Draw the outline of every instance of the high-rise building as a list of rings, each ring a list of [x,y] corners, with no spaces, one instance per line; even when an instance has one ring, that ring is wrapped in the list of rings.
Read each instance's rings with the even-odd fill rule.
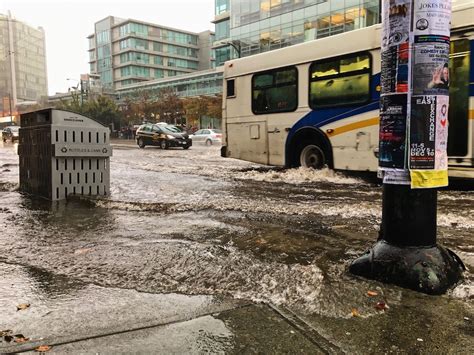
[[[16,107],[23,102],[37,101],[42,97],[46,97],[48,91],[45,46],[45,36],[44,31],[41,27],[35,28],[13,18],[10,13],[6,15],[0,14],[0,115],[6,116],[10,116],[16,113]]]
[[[215,40],[214,47],[217,66],[222,65],[225,61],[233,58],[242,57],[280,48],[307,41],[325,37],[372,25],[379,22],[379,0],[215,0]]]
[[[90,74],[98,74],[103,88],[112,91],[142,82],[162,78],[167,78],[210,68],[212,67],[211,44],[213,40],[213,33],[209,31],[195,33],[131,19],[122,19],[110,16],[95,24],[94,34],[89,36],[89,52]]]

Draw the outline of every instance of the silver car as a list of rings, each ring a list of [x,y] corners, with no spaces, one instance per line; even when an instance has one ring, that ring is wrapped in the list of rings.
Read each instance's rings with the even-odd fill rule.
[[[7,140],[11,140],[13,143],[16,139],[18,142],[19,138],[19,126],[8,126],[4,128],[2,132],[2,138],[3,142],[6,142]]]
[[[204,144],[208,146],[210,146],[214,144],[221,144],[222,142],[222,131],[218,129],[201,129],[190,135],[190,139],[191,137],[193,141],[193,143],[199,143]]]

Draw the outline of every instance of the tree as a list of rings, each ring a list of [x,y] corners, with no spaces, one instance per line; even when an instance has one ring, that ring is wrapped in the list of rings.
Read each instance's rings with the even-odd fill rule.
[[[122,116],[121,112],[116,104],[112,99],[105,95],[101,95],[95,99],[84,102],[82,109],[84,114],[98,121],[107,126],[112,126],[112,130],[113,129],[120,126],[120,120]]]
[[[200,118],[205,115],[206,115],[208,110],[208,106],[206,100],[202,97],[194,97],[188,98],[183,100],[183,107],[185,112],[188,125],[195,126],[199,126]]]
[[[207,115],[214,118],[218,119],[222,119],[222,95],[215,95],[217,96],[207,97]]]
[[[71,100],[66,101],[62,99],[56,106],[57,109],[61,109],[76,112],[92,118],[112,128],[112,130],[120,126],[120,122],[122,114],[114,101],[106,95],[100,95],[92,99],[86,101],[80,100],[80,94],[72,91],[71,96]]]
[[[160,120],[172,124],[178,124],[182,117],[184,112],[183,102],[177,94],[172,88],[164,88],[159,91],[157,96],[156,111],[158,115]]]

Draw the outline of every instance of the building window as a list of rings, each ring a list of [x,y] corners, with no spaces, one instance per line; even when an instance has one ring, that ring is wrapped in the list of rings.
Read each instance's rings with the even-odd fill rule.
[[[229,9],[229,0],[216,0],[215,3],[215,15],[219,15],[228,11]]]
[[[220,66],[224,64],[227,61],[231,59],[231,53],[230,46],[227,46],[223,47],[217,48],[214,50],[215,60],[215,64],[216,66]]]
[[[163,52],[163,46],[162,44],[157,42],[153,42],[153,50],[157,52]]]
[[[297,97],[297,79],[298,73],[296,67],[285,67],[253,75],[252,82],[252,110],[254,114],[260,114],[284,112],[288,112],[296,110],[298,102]]]
[[[222,21],[215,24],[215,40],[218,41],[224,39],[229,38],[230,34],[230,22],[227,18],[227,20]]]
[[[370,101],[370,82],[371,60],[369,54],[361,53],[334,59],[325,60],[314,62],[310,68],[310,108],[342,106],[364,103]]]

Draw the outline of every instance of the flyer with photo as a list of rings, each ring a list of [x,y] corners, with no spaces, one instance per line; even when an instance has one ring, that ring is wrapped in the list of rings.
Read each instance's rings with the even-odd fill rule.
[[[422,44],[415,44],[414,50],[413,67],[413,95],[448,95],[449,83],[449,44],[441,43],[424,43]]]

